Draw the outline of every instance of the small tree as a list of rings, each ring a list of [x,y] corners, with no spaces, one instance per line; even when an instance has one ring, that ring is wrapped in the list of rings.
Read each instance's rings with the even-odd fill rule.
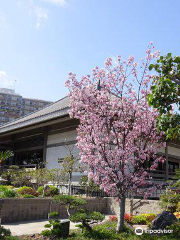
[[[65,177],[63,178],[68,180],[68,194],[71,195],[71,191],[72,179],[72,175],[74,171],[77,171],[78,165],[77,167],[78,161],[79,160],[72,155],[68,155],[70,156],[66,156],[63,160],[62,165],[61,175]]]
[[[78,225],[78,227],[82,228],[82,232],[85,229],[91,232],[92,230],[92,225],[94,224],[98,224],[96,223],[101,222],[105,219],[104,215],[103,215],[99,212],[90,212],[86,211],[83,209],[82,209],[77,212],[73,214],[69,217],[70,221],[77,223],[80,222],[82,223],[82,225]]]
[[[11,151],[3,151],[5,152],[1,151],[0,154],[0,174],[2,174],[2,170],[4,170],[2,168],[4,161],[13,156],[13,152]]]
[[[75,210],[77,211],[81,209],[86,203],[87,202],[83,199],[79,197],[80,198],[78,198],[74,196],[66,195],[58,195],[54,197],[54,202],[61,205],[64,205],[66,208],[68,216],[72,215],[71,214],[71,210]]]
[[[25,168],[19,169],[15,167],[13,167],[12,169],[11,167],[10,174],[12,174],[12,185],[19,187],[20,186],[26,186],[33,187],[33,182],[32,184],[33,176],[33,171],[35,170],[29,170]]]
[[[89,212],[86,210],[82,208],[86,203],[87,202],[83,199],[82,198],[68,195],[58,195],[54,197],[54,202],[58,204],[63,205],[66,207],[67,213],[69,217],[70,221],[75,222],[81,222],[82,224],[83,225],[78,227],[82,227],[83,230],[85,228],[89,231],[93,230],[92,229],[91,225],[95,223],[98,223],[98,221],[102,221],[104,220],[104,216],[99,212]],[[73,211],[72,213],[71,211],[72,209]],[[75,210],[75,213],[73,213],[74,212]]]
[[[6,172],[5,170],[2,174],[2,177],[7,180],[7,184],[10,185],[11,185],[14,180],[17,176],[18,175],[19,167],[15,165],[10,165]]]
[[[68,184],[68,194],[71,195],[72,183],[72,176],[73,172],[83,172],[85,168],[86,167],[82,164],[79,164],[79,160],[78,158],[74,156],[74,144],[73,146],[67,145],[65,145],[65,147],[68,151],[69,154],[64,158],[59,161],[62,162],[61,167],[61,178],[63,178],[65,183],[67,180]]]
[[[180,115],[178,110],[180,110],[180,56],[174,56],[174,58],[170,52],[165,56],[160,56],[160,57],[155,64],[151,64],[149,67],[150,70],[155,70],[155,74],[153,77],[153,84],[151,87],[151,93],[149,93],[148,98],[150,105],[157,109],[160,113],[158,120],[158,127],[160,131],[164,131],[166,135],[166,140],[172,139],[176,139],[180,137]]]
[[[100,69],[97,67],[93,69],[92,78],[89,76],[83,76],[79,82],[76,78],[76,74],[69,73],[69,78],[66,84],[70,92],[70,116],[79,119],[80,123],[78,129],[77,146],[80,150],[81,162],[86,163],[89,167],[89,179],[93,179],[96,184],[100,184],[101,189],[118,198],[119,204],[120,214],[118,219],[117,232],[122,231],[124,226],[125,200],[127,192],[137,193],[139,187],[142,187],[139,193],[145,197],[149,196],[154,188],[146,190],[151,179],[150,171],[154,170],[158,167],[158,163],[165,160],[157,155],[158,149],[166,144],[162,142],[162,134],[159,134],[156,128],[156,121],[158,113],[155,109],[151,109],[148,104],[147,97],[150,92],[149,88],[149,84],[153,78],[148,71],[148,67],[152,59],[159,57],[159,51],[153,52],[152,42],[147,51],[146,57],[141,61],[140,66],[134,61],[134,57],[130,56],[127,61],[122,61],[119,56],[115,67],[110,57],[105,64],[105,69]],[[152,165],[147,169],[144,168],[144,164],[152,159],[153,161]]]
[[[79,186],[84,186],[86,189],[87,194],[91,193],[91,196],[93,192],[101,191],[100,190],[100,186],[96,184],[95,183],[92,179],[88,179],[88,176],[82,176],[79,183],[81,185]]]

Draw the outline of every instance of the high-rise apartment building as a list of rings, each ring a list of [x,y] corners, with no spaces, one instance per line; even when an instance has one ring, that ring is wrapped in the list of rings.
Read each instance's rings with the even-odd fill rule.
[[[2,125],[6,123],[15,119],[33,112],[42,108],[51,103],[52,102],[41,100],[27,98],[23,98],[20,94],[15,93],[15,91],[11,89],[4,88],[0,88],[0,125]]]

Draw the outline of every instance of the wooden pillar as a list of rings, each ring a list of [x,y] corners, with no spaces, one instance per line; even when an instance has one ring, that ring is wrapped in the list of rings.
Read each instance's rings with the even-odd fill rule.
[[[168,143],[166,143],[165,152],[166,161],[165,162],[165,179],[166,181],[169,180],[169,173],[168,160]]]
[[[45,129],[44,132],[43,136],[44,134],[44,139],[43,152],[43,163],[45,164],[46,163],[46,159],[47,145],[47,141],[48,133],[48,129]]]

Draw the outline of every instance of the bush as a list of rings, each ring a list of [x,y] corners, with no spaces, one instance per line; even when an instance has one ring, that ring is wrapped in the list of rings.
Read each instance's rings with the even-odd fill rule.
[[[49,215],[50,218],[57,218],[59,214],[57,213],[59,212],[51,212]]]
[[[6,229],[2,226],[0,226],[0,238],[1,240],[5,240],[6,238],[7,237],[11,235],[11,231],[8,229]]]
[[[41,233],[41,235],[46,237],[50,237],[51,233],[51,230],[45,229],[47,230],[43,230]]]
[[[139,215],[137,216],[133,216],[133,218],[132,223],[135,224],[141,224],[145,225],[147,221],[145,216]]]
[[[49,239],[54,239],[62,237],[62,226],[61,222],[57,219],[50,219],[49,222],[49,224],[47,224],[43,227],[48,228],[50,229],[43,230],[41,234],[44,236],[49,237],[51,238]],[[58,213],[56,212],[52,212],[51,211],[50,216],[56,216],[57,218]]]
[[[113,215],[111,215],[110,217],[109,215],[109,220],[113,222],[117,222],[118,221],[117,216]]]
[[[180,222],[176,222],[178,223],[175,223],[168,227],[168,229],[173,230],[173,233],[172,234],[178,239],[180,239]]]
[[[161,195],[160,200],[160,206],[167,211],[173,212],[172,213],[177,211],[178,205],[178,204],[180,201],[180,194],[177,193],[169,189],[167,189],[165,193]]]
[[[3,185],[0,185],[0,192],[5,192],[3,191],[8,190],[8,187]]]
[[[11,198],[16,196],[16,192],[11,189],[7,186],[5,186],[1,185],[0,188],[0,197],[5,198],[3,197]]]
[[[83,199],[79,197],[77,197],[70,195],[58,195],[54,197],[54,201],[58,204],[67,205],[65,206],[69,209],[77,209],[81,207],[81,206],[86,204],[86,201]]]
[[[20,197],[25,198],[35,198],[35,196],[30,194],[22,194],[24,195],[19,195]]]
[[[131,223],[133,218],[132,215],[125,213],[124,218],[125,221],[129,223]]]
[[[3,192],[3,196],[8,198],[12,198],[16,197],[16,192],[14,190],[8,189]]]
[[[32,196],[36,197],[39,195],[37,193],[33,188],[24,186],[22,188],[21,186],[18,190],[18,194],[21,195],[34,195]]]
[[[70,221],[75,222],[81,222],[82,224],[83,225],[79,225],[77,226],[83,229],[86,229],[88,231],[92,231],[92,227],[89,225],[91,225],[95,223],[101,222],[103,221],[105,217],[99,212],[88,212],[83,209],[75,213],[70,216],[69,217]]]
[[[57,187],[53,186],[50,185],[50,186],[47,187],[49,188],[45,189],[45,195],[46,197],[50,196],[54,197],[52,196],[58,195],[59,192]],[[38,195],[42,195],[43,193],[43,186],[40,186],[37,191],[38,193]]]
[[[7,240],[20,240],[20,238],[18,237],[12,236],[8,236],[4,239]]]
[[[130,221],[134,224],[146,224],[146,225],[148,224],[154,220],[156,216],[156,214],[152,214],[154,213],[150,214],[143,214],[135,216],[132,217],[132,221]]]

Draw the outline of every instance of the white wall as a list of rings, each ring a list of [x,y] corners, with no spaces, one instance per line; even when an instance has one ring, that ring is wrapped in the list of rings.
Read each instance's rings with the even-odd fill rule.
[[[48,147],[47,149],[46,156],[47,168],[49,169],[60,168],[62,164],[58,163],[58,161],[59,158],[63,158],[70,154],[69,150],[68,149],[69,147],[72,151],[72,154],[76,157],[78,157],[79,150],[77,148],[74,144],[72,145],[73,144],[66,146],[62,146]],[[68,132],[55,134],[53,135],[49,135],[47,141],[47,145],[54,144],[62,143],[70,141],[76,140],[77,135],[76,131],[70,131]],[[79,180],[82,175],[81,173],[78,172],[72,173],[76,180],[78,175],[79,176]]]
[[[67,141],[69,141],[76,140],[77,134],[76,130],[72,130],[74,131],[70,131],[62,133],[55,134],[53,135],[49,135],[47,141],[47,145],[51,144],[60,143]]]
[[[176,147],[174,147],[168,146],[168,154],[171,155],[175,156],[180,157],[180,148]],[[159,152],[164,153],[165,153],[165,148],[161,148],[159,151]]]

